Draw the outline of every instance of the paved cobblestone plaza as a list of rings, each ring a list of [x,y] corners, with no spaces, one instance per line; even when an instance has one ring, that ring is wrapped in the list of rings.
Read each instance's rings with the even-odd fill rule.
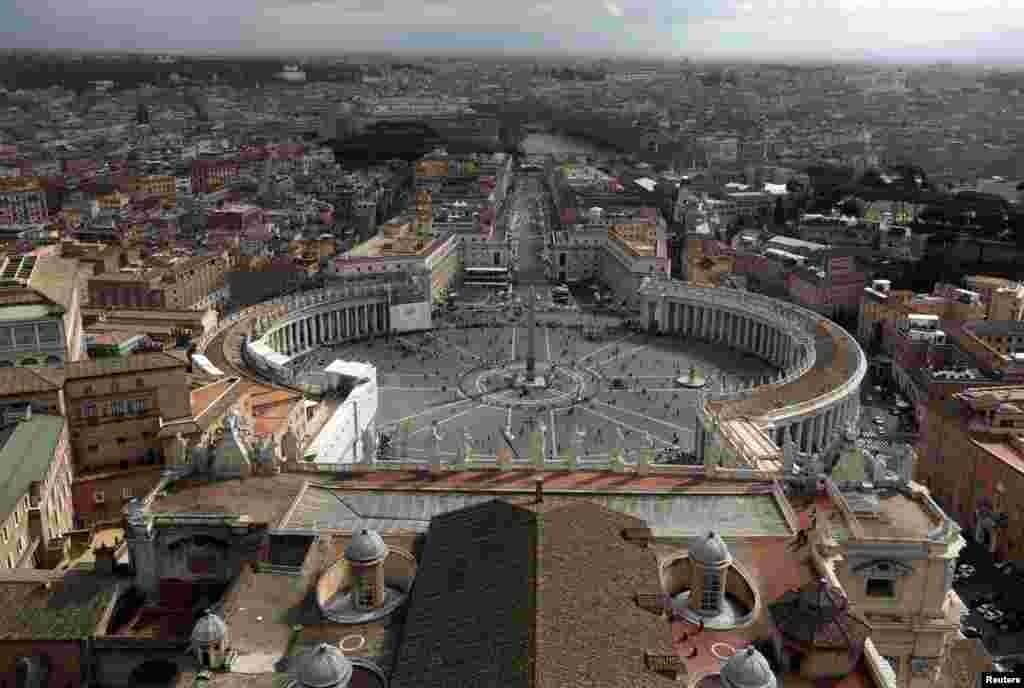
[[[525,391],[513,381],[523,371],[529,329],[523,325],[444,329],[363,341],[317,352],[314,360],[325,363],[337,359],[371,362],[377,366],[380,395],[377,430],[396,437],[401,423],[408,434],[407,454],[412,457],[432,454],[437,442],[443,457],[455,457],[459,443],[469,440],[482,457],[494,457],[499,446],[512,446],[521,457],[527,457],[529,432],[544,428],[548,456],[554,456],[570,446],[576,433],[583,432],[583,456],[594,459],[604,458],[617,446],[632,450],[652,443],[660,450],[676,444],[686,453],[692,450],[696,392],[677,383],[694,365],[705,375],[755,376],[771,371],[767,363],[756,357],[708,342],[634,333],[617,326],[584,335],[577,329],[555,321],[548,315],[536,330],[535,352],[537,373],[545,378],[545,386]]]

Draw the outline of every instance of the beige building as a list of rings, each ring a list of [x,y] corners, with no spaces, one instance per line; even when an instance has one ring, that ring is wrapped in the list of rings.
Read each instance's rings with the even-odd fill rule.
[[[116,270],[108,270],[110,257],[104,256],[104,271],[89,278],[89,301],[92,306],[108,308],[157,308],[175,310],[204,310],[224,302],[228,297],[226,275],[231,265],[229,253],[225,252],[201,256],[178,256],[167,254],[159,254],[143,260],[131,260],[131,256],[122,254],[119,258]]]
[[[128,191],[134,193],[139,192],[160,195],[162,206],[166,209],[173,208],[176,204],[177,197],[176,188],[176,181],[174,177],[169,175],[144,175],[129,178]]]
[[[67,366],[64,392],[68,410],[76,478],[75,506],[77,514],[84,518],[97,513],[119,513],[120,504],[155,484],[160,467],[173,450],[173,438],[161,433],[162,427],[174,421],[192,420],[192,409],[185,357],[168,351],[73,363]],[[118,485],[118,494],[108,493],[105,482]],[[139,476],[132,484],[122,484],[128,474]]]
[[[76,261],[51,256],[23,255],[0,256],[0,367],[25,366],[61,366],[68,362],[80,360],[84,351],[80,296],[83,291],[83,279]]]
[[[35,414],[29,411],[18,418],[7,417],[6,422],[0,422],[0,482],[4,487],[0,496],[0,568],[52,568],[65,557],[65,534],[73,528],[73,513],[71,493],[72,476],[67,424],[62,416]]]

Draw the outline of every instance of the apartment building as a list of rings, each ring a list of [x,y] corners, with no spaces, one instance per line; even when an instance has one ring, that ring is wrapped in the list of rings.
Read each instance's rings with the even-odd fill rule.
[[[226,274],[230,268],[230,256],[226,251],[202,256],[184,256],[165,254],[150,256],[145,263],[139,262],[118,268],[116,272],[107,272],[91,277],[88,282],[89,304],[96,307],[145,309],[150,308],[177,310],[204,310],[225,302],[228,297]]]
[[[0,177],[0,225],[17,224],[45,223],[48,215],[45,191],[40,180],[35,177]]]
[[[0,568],[52,568],[65,557],[65,534],[73,528],[73,509],[71,495],[72,474],[66,418],[56,415],[33,414],[30,407],[23,416],[0,422],[0,482],[4,487],[0,494]]]
[[[964,391],[942,404],[931,407],[920,439],[916,472],[917,480],[927,486],[938,503],[998,559],[1024,564],[1024,458],[1024,385],[994,388],[982,387]]]
[[[193,194],[204,194],[223,190],[228,180],[239,175],[239,165],[235,160],[201,159],[193,161],[191,175],[191,190]]]
[[[176,178],[170,175],[143,175],[130,177],[127,184],[129,193],[137,193],[154,194],[160,197],[161,204],[164,209],[174,208],[177,202]]]
[[[75,471],[75,511],[84,521],[117,513],[125,501],[141,494],[156,482],[163,460],[173,454],[173,438],[160,433],[167,423],[192,419],[186,356],[173,352],[157,352],[73,363],[67,366],[64,391],[68,414]]]
[[[60,366],[69,361],[76,361],[84,355],[84,347],[80,295],[83,291],[82,279],[77,262],[52,256],[14,255],[0,257],[0,367],[23,366]]]

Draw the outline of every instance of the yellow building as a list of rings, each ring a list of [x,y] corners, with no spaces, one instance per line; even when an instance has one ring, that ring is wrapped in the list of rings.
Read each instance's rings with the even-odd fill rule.
[[[176,181],[174,177],[169,175],[143,175],[129,178],[129,191],[160,195],[162,205],[165,209],[172,208],[176,205]]]

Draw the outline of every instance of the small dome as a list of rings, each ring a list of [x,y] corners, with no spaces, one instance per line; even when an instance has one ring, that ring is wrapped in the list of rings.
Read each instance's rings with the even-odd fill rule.
[[[298,683],[305,688],[340,688],[347,686],[353,672],[353,666],[340,649],[326,643],[322,643],[299,660],[296,673]]]
[[[689,555],[691,559],[705,565],[719,565],[731,562],[731,556],[725,543],[718,534],[712,531],[703,536],[694,538],[689,547]]]
[[[369,562],[384,558],[388,553],[388,548],[378,532],[364,529],[354,535],[351,541],[346,547],[344,553],[345,558],[354,562]]]
[[[204,614],[196,623],[191,634],[191,638],[193,642],[201,645],[208,645],[217,643],[225,639],[227,635],[227,627],[224,621],[211,610],[207,609]]]
[[[767,659],[752,646],[737,652],[723,663],[720,673],[721,682],[729,688],[770,688],[776,686],[776,679]]]

